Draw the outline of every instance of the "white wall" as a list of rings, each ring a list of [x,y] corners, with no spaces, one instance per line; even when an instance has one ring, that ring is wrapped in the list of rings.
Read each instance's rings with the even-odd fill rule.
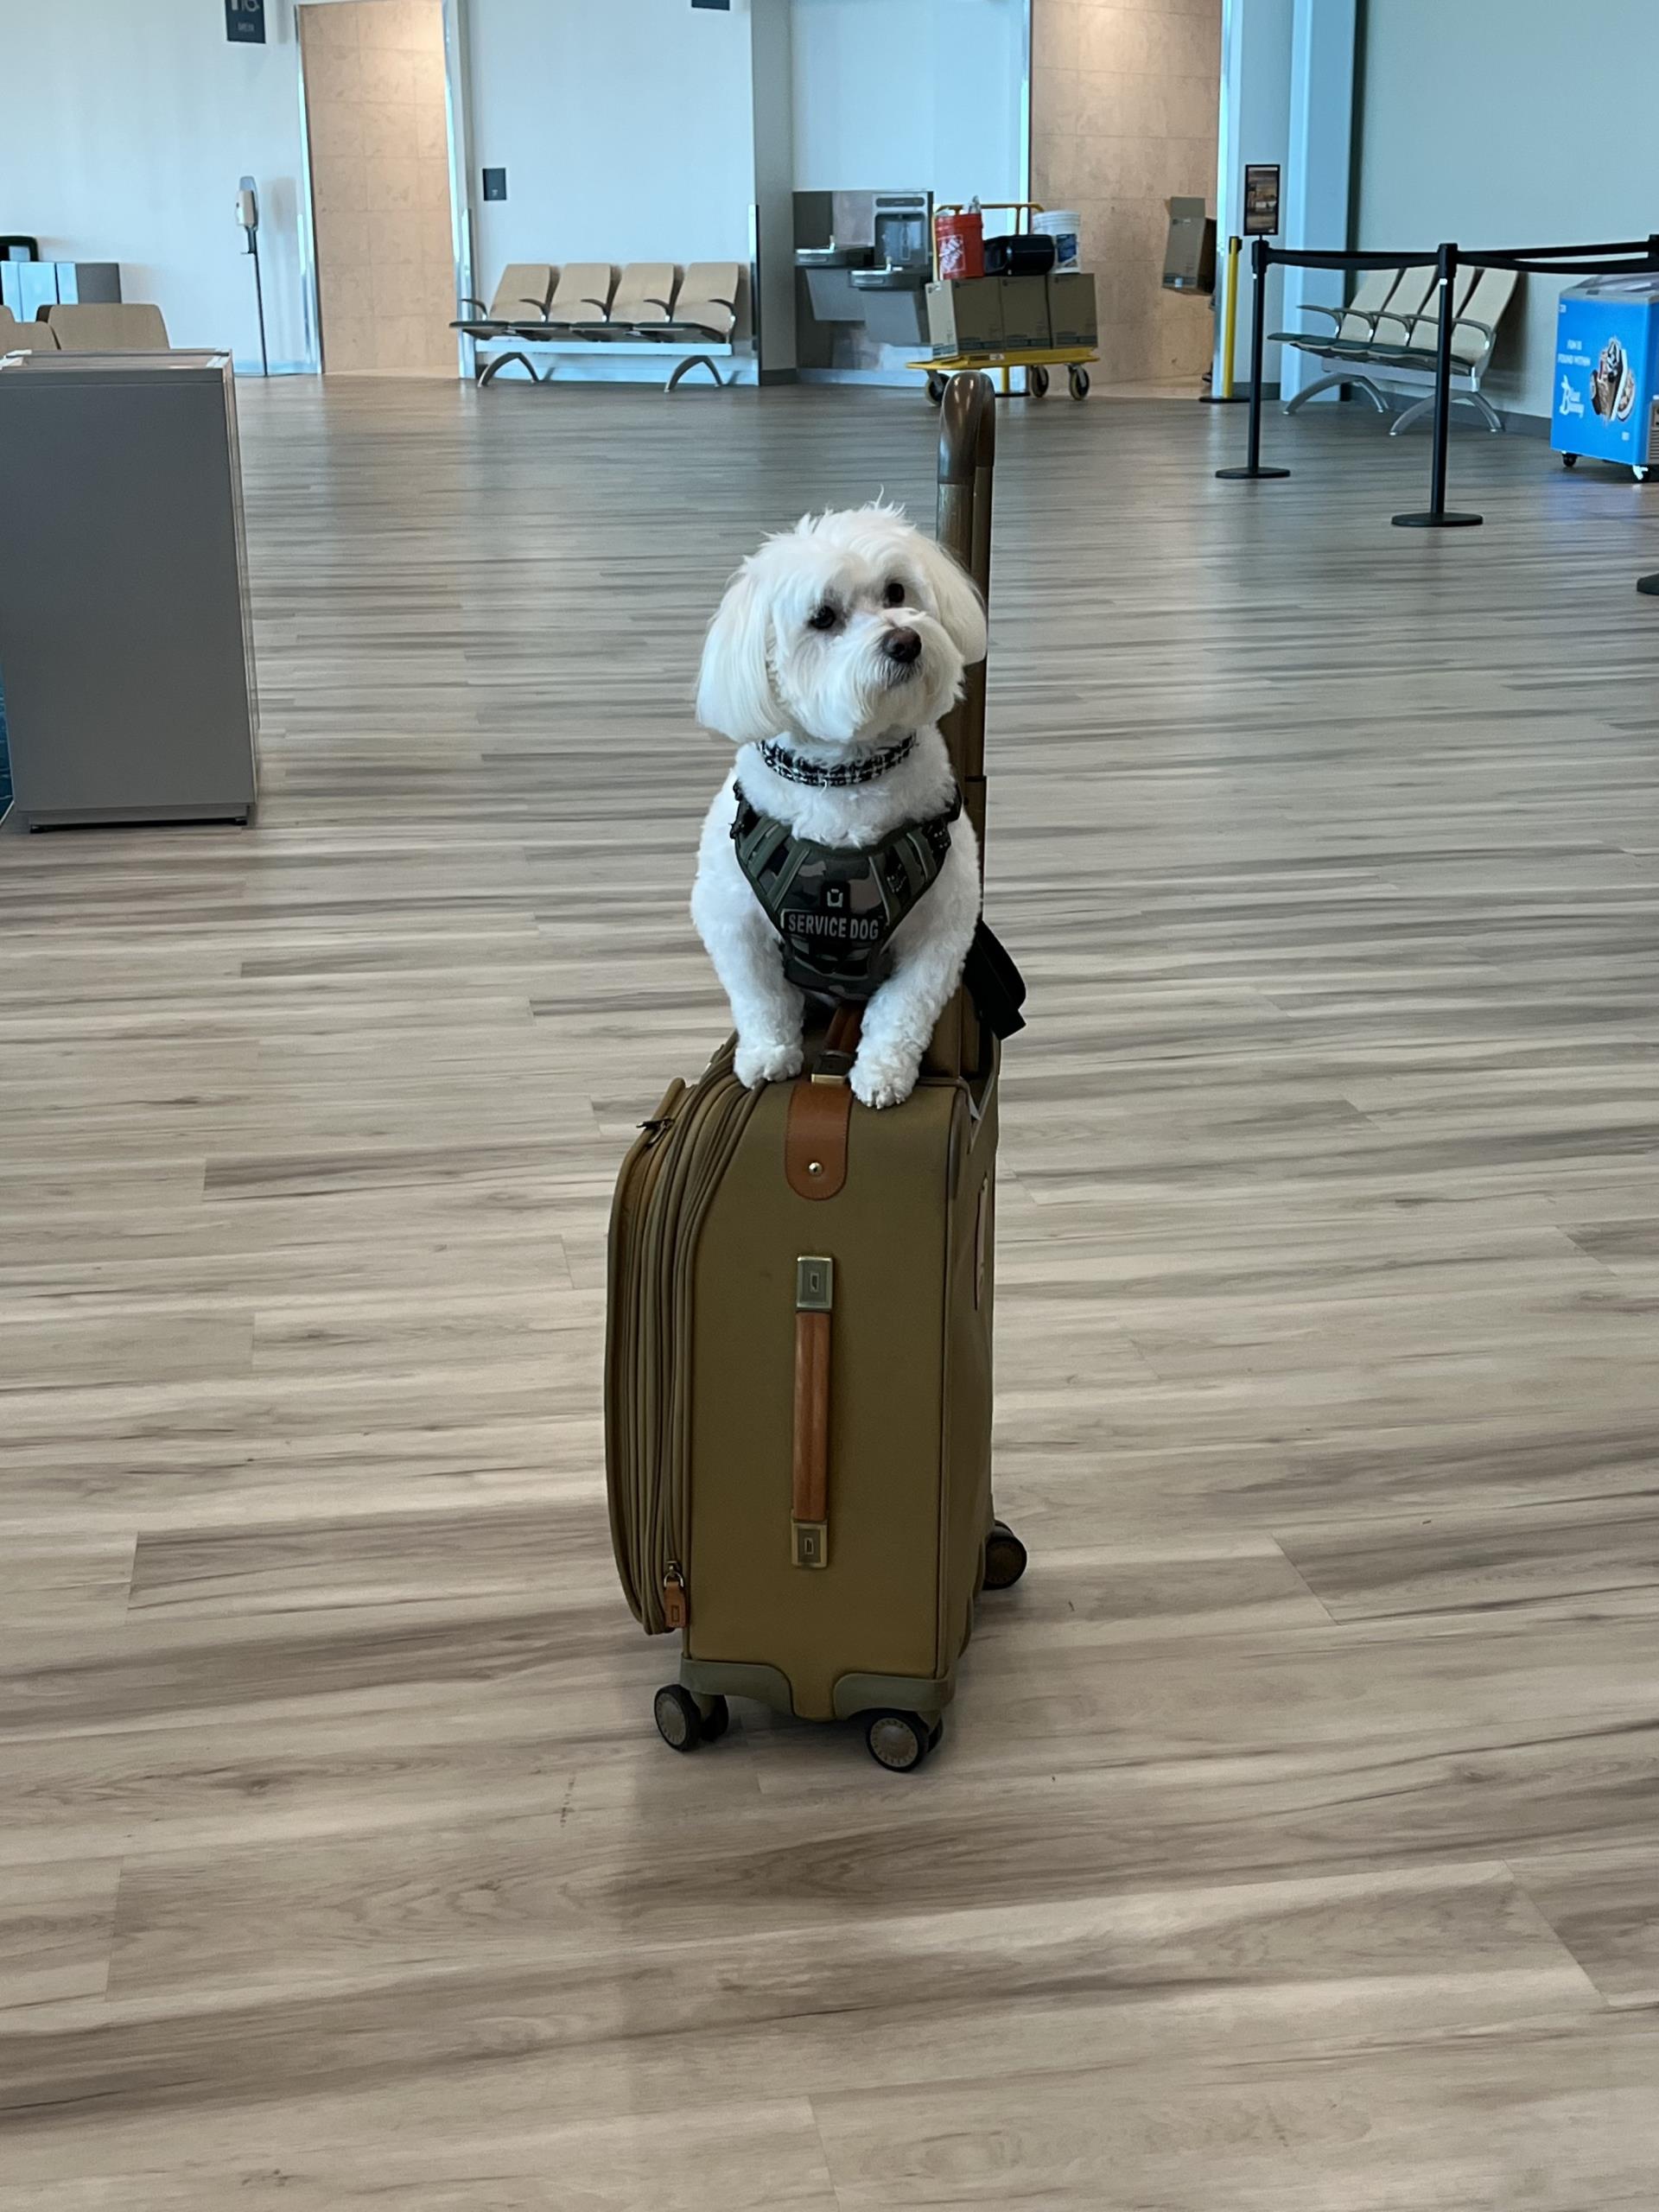
[[[1014,200],[1020,192],[1026,0],[792,0],[796,184],[798,190],[930,188],[945,200]]]
[[[470,99],[476,274],[486,292],[505,261],[734,259],[747,264],[753,175],[749,0],[734,0],[730,12],[692,9],[689,0],[470,0]],[[485,165],[505,165],[509,198],[503,203],[481,202],[477,173]]]
[[[1243,233],[1243,179],[1245,164],[1276,163],[1287,168],[1290,154],[1290,100],[1294,0],[1224,0],[1223,20],[1222,96],[1217,146],[1217,237],[1223,255],[1228,237]],[[1248,243],[1242,266],[1236,378],[1240,390],[1248,385],[1249,337],[1252,306]],[[1283,270],[1276,267],[1268,273],[1267,327],[1283,327]],[[1263,385],[1275,385],[1280,374],[1280,347],[1268,346],[1264,355]],[[1217,314],[1216,376],[1219,388],[1222,316]]]
[[[1374,0],[1366,11],[1357,244],[1369,249],[1433,247],[1445,239],[1478,248],[1644,237],[1659,227],[1659,132],[1653,119],[1653,89],[1659,78],[1659,0],[1599,0],[1594,8],[1565,8],[1556,0]],[[1550,412],[1554,308],[1560,283],[1529,276],[1510,312],[1488,387],[1497,402],[1537,416]]]
[[[54,257],[119,260],[127,296],[160,304],[175,344],[231,346],[243,367],[258,359],[251,276],[230,210],[239,175],[255,175],[263,199],[262,252],[272,365],[294,366],[306,359],[298,249],[299,96],[292,0],[268,0],[268,46],[231,46],[216,0],[0,0],[0,209],[8,227],[36,233]],[[752,43],[751,6],[780,10],[789,0],[735,0],[730,11],[691,9],[689,0],[467,0],[474,280],[486,293],[508,259],[748,259],[757,139],[753,52],[786,57],[787,39]],[[1019,188],[1024,0],[792,0],[795,183],[932,188],[945,198],[1014,197]],[[483,204],[477,174],[485,164],[507,168],[509,200]],[[770,134],[767,175],[777,168],[791,132]]]
[[[296,236],[299,140],[296,50],[287,0],[271,0],[267,47],[231,46],[216,0],[0,0],[0,204],[5,228],[39,235],[44,256],[120,262],[125,296],[160,305],[175,345],[232,347],[239,365],[257,366],[258,347],[252,276],[231,211],[240,175],[253,174],[263,198],[262,260],[272,365],[298,361],[304,351]]]
[[[240,366],[258,363],[252,279],[230,210],[239,175],[255,175],[263,201],[262,256],[272,365],[304,361],[297,215],[301,156],[297,58],[291,0],[268,0],[268,46],[231,46],[218,0],[0,0],[0,204],[7,227],[35,232],[53,257],[119,260],[127,296],[159,303],[177,345],[232,345]],[[735,0],[731,13],[694,10],[680,0],[469,0],[474,276],[487,293],[502,263],[512,259],[747,258],[753,183],[749,3]],[[482,204],[477,173],[485,162],[508,168],[509,200]]]
[[[1343,249],[1348,243],[1351,199],[1356,66],[1359,0],[1295,0],[1292,36],[1287,167],[1284,180],[1284,244],[1306,250]],[[1288,268],[1283,271],[1284,327],[1332,330],[1328,317],[1306,311],[1313,306],[1338,308],[1345,302],[1352,280],[1345,270]],[[1281,348],[1279,379],[1281,397],[1288,400],[1324,374],[1324,364],[1295,348]],[[1336,403],[1340,394],[1334,389],[1313,404]]]

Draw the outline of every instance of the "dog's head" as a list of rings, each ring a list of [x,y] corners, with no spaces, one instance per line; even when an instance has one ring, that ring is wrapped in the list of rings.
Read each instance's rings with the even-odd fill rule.
[[[825,746],[855,747],[937,721],[959,695],[964,666],[984,657],[986,620],[976,588],[953,560],[890,505],[878,505],[804,518],[793,531],[768,539],[738,570],[710,626],[702,657],[696,712],[702,723],[741,745],[785,734]]]

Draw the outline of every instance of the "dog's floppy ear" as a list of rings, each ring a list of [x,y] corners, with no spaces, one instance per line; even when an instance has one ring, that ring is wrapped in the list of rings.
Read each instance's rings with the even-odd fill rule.
[[[702,725],[740,745],[761,741],[778,734],[784,715],[772,685],[769,660],[770,617],[768,600],[751,561],[733,579],[710,626],[703,647],[696,702],[697,719]]]
[[[985,609],[976,586],[952,556],[933,540],[918,537],[922,561],[935,597],[940,621],[968,666],[985,658],[988,639]]]

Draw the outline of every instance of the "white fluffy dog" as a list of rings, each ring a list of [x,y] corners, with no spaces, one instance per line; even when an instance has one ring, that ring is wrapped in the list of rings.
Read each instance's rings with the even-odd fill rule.
[[[735,1072],[747,1086],[794,1077],[802,1067],[804,991],[785,975],[785,946],[738,860],[732,833],[740,800],[817,846],[869,849],[901,828],[948,816],[957,795],[938,719],[959,696],[964,668],[986,652],[986,620],[976,589],[954,561],[893,508],[881,504],[806,518],[750,556],[732,582],[707,635],[697,698],[698,720],[742,748],[705,822],[690,912],[730,1001],[738,1034]],[[910,1095],[936,1020],[957,988],[979,914],[981,894],[976,838],[965,817],[955,818],[938,875],[898,924],[882,956],[885,974],[868,1001],[850,1082],[855,1096],[868,1107],[894,1106]]]

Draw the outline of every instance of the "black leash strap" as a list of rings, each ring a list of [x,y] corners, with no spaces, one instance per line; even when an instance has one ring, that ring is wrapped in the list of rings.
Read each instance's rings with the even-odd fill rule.
[[[963,981],[980,1017],[1001,1040],[1005,1040],[1027,1025],[1021,1009],[1027,992],[1024,978],[1011,956],[982,917],[977,923],[964,966]]]

